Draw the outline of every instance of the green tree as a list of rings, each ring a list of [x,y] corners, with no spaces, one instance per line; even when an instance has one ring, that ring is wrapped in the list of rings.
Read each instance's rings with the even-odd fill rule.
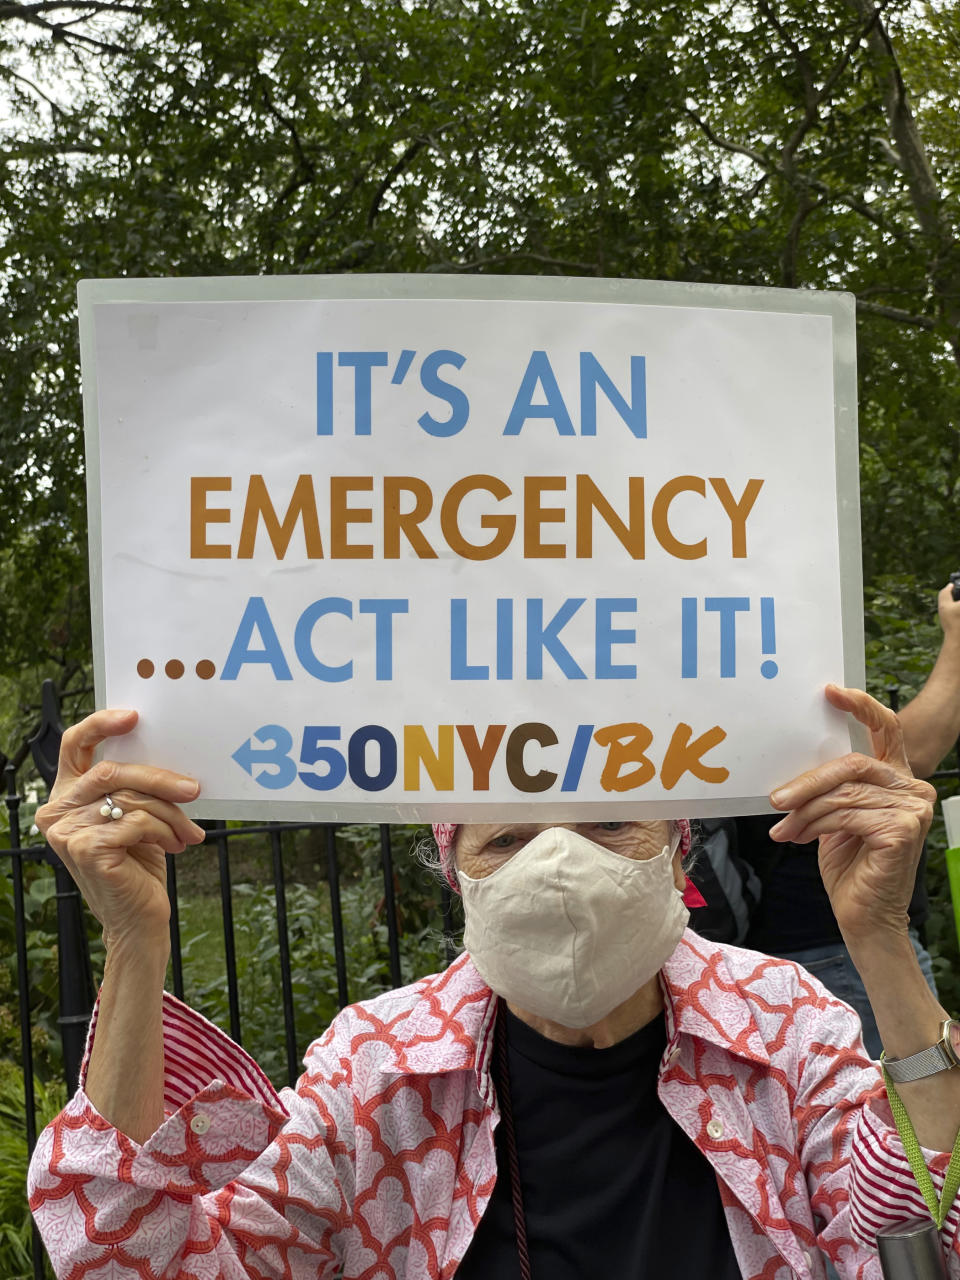
[[[42,1],[0,4],[0,84],[8,93],[0,131],[0,337],[4,350],[4,395],[0,410],[0,623],[5,636],[0,671],[13,678],[55,670],[67,687],[81,681],[86,654],[83,471],[73,287],[81,276],[356,271],[494,271],[651,277],[852,289],[859,299],[866,579],[907,574],[934,587],[953,564],[952,517],[957,499],[960,255],[957,244],[956,83],[960,69],[960,19],[954,5],[862,0],[752,0],[748,4],[463,2],[305,6],[296,0],[123,3]]]
[[[9,0],[0,6],[0,282],[4,393],[0,400],[0,675],[22,706],[32,701],[41,674],[54,674],[67,690],[88,687],[84,497],[74,286],[82,276],[371,271],[511,272],[649,277],[853,290],[858,296],[863,519],[869,647],[874,688],[903,681],[910,689],[936,649],[935,625],[906,635],[890,619],[933,613],[934,591],[956,565],[955,517],[960,469],[960,268],[957,147],[960,9],[945,0],[664,0],[537,3],[533,0],[348,0],[335,7],[296,0],[149,1]]]

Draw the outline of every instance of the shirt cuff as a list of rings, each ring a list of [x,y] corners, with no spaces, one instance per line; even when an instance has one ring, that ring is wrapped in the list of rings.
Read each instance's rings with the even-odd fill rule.
[[[279,1095],[256,1061],[218,1027],[169,993],[164,992],[162,1016],[164,1047],[164,1108],[167,1115],[177,1111],[213,1081],[221,1082],[240,1094],[287,1114]],[[100,1007],[98,996],[89,1027],[79,1081],[81,1089],[85,1089],[88,1068]]]
[[[185,1197],[217,1190],[240,1175],[274,1140],[290,1116],[277,1091],[255,1061],[222,1030],[168,993],[163,994],[164,1075],[164,1108],[166,1119],[142,1146],[114,1129],[100,1114],[85,1093],[87,1070],[100,1007],[98,999],[91,1021],[80,1077],[80,1089],[64,1113],[65,1155],[69,1166],[75,1144],[85,1149],[79,1167],[95,1158],[91,1143],[93,1132],[114,1133],[114,1140],[98,1153],[119,1180]]]
[[[885,1096],[873,1097],[862,1112],[852,1159],[852,1225],[855,1237],[874,1248],[876,1233],[880,1228],[913,1218],[928,1218],[929,1211],[912,1172]],[[941,1194],[951,1155],[920,1148],[937,1194]],[[960,1231],[960,1200],[956,1200],[948,1211],[942,1232],[945,1242],[955,1242]]]

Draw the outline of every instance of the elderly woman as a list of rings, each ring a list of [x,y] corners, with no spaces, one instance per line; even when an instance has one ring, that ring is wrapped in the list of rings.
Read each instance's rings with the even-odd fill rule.
[[[108,959],[80,1090],[39,1142],[31,1170],[31,1203],[59,1277],[91,1278],[524,1277],[823,1277],[825,1254],[844,1278],[881,1275],[873,1243],[878,1227],[927,1212],[888,1106],[878,1068],[863,1055],[856,1017],[797,966],[686,934],[680,857],[686,825],[663,822],[502,823],[436,828],[441,858],[464,894],[466,953],[443,973],[345,1010],[309,1051],[298,1089],[277,1095],[254,1062],[217,1029],[162,992],[169,946],[162,856],[202,837],[177,806],[199,792],[194,781],[156,768],[92,762],[96,746],[134,724],[133,712],[99,712],[65,734],[58,781],[37,822],[71,869],[104,928]],[[960,1122],[960,1070],[952,1069],[955,1031],[924,981],[907,934],[906,907],[934,793],[908,773],[896,718],[862,692],[828,688],[829,700],[870,727],[875,756],[848,754],[775,790],[779,840],[820,839],[820,865],[837,919],[871,997],[890,1065],[931,1174],[913,1158],[934,1209]],[[953,1274],[960,1275],[956,1209],[948,1204],[943,1237]]]

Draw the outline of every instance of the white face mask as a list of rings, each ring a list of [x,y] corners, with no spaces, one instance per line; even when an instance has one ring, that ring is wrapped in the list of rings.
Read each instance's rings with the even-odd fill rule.
[[[637,861],[606,849],[567,828],[555,827],[540,833],[492,874],[476,880],[459,871],[466,922],[464,944],[478,970],[493,991],[521,1009],[575,1029],[596,1023],[651,979],[676,948],[689,917],[672,875],[675,843],[653,858]]]

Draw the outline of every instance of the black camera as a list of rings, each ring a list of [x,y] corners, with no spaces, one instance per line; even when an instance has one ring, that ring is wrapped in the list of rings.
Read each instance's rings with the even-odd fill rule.
[[[960,572],[956,572],[949,575],[949,580],[952,586],[952,596],[953,600],[960,600]]]

